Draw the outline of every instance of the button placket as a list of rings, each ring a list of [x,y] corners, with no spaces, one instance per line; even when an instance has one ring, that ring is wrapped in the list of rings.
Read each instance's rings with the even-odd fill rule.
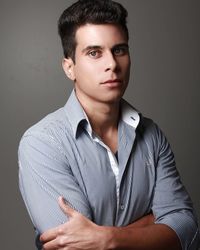
[[[120,210],[124,211],[123,210],[125,209],[125,205],[124,204],[120,204]]]

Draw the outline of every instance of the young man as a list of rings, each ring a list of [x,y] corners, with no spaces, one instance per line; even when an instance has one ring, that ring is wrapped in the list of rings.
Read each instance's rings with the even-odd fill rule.
[[[74,90],[64,107],[46,117],[27,131],[20,142],[19,153],[19,171],[21,192],[34,225],[40,235],[40,240],[43,244],[43,249],[158,249],[197,249],[199,233],[196,219],[194,215],[191,201],[181,182],[175,166],[174,157],[166,138],[154,122],[144,117],[122,98],[129,81],[130,63],[128,40],[128,33],[126,22],[127,12],[120,4],[109,0],[80,0],[64,11],[59,21],[59,31],[64,51],[63,68],[66,74],[74,83]]]

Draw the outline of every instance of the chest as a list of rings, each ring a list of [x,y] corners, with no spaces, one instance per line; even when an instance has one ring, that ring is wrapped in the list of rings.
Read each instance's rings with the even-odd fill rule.
[[[93,214],[94,221],[98,224],[111,225],[125,225],[138,218],[144,214],[149,212],[151,205],[151,199],[154,187],[155,179],[155,165],[148,148],[143,144],[134,143],[130,144],[121,142],[118,151],[118,166],[119,170],[118,177],[118,190],[116,176],[113,171],[107,150],[100,143],[91,140],[87,136],[77,143],[71,145],[72,153],[71,151],[70,165],[80,187],[90,204]]]

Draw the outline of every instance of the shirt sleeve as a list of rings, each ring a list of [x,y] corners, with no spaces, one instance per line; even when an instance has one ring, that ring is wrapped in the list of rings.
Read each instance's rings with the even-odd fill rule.
[[[70,206],[90,219],[91,219],[91,210],[87,199],[80,188],[72,172],[67,160],[67,157],[61,146],[52,136],[42,133],[26,133],[21,140],[18,153],[19,163],[19,185],[21,193],[30,216],[33,223],[38,232],[41,233],[49,229],[59,225],[67,221],[67,218],[61,210],[58,204],[58,197],[62,195]]]
[[[194,250],[198,249],[199,239],[199,232],[198,228],[197,219],[195,215],[191,200],[182,183],[178,172],[176,168],[174,157],[173,153],[167,140],[160,129],[156,126],[158,138],[158,154],[156,174],[156,181],[155,190],[152,209],[157,223],[165,224],[174,230],[179,238],[182,246],[182,249],[186,250]]]

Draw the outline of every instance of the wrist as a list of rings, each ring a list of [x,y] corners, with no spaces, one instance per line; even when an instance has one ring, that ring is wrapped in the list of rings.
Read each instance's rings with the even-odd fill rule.
[[[107,250],[112,250],[117,249],[116,238],[118,228],[116,227],[104,226],[100,226],[100,242],[101,240],[103,247],[102,245],[102,249]]]

